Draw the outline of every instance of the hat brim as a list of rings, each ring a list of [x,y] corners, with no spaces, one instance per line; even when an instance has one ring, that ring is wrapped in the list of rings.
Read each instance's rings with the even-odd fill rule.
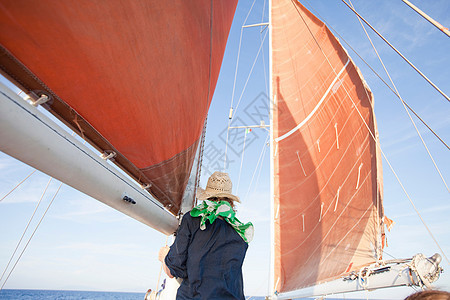
[[[198,186],[196,195],[199,200],[205,200],[212,197],[226,197],[236,202],[241,203],[241,202],[238,196],[233,195],[229,193],[223,192],[216,192],[208,191]]]

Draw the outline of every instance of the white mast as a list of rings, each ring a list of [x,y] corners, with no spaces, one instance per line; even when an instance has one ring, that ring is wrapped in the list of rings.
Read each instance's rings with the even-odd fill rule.
[[[275,280],[274,276],[275,260],[274,253],[275,255],[275,215],[274,192],[274,178],[275,174],[274,167],[274,147],[273,126],[274,100],[273,89],[272,50],[272,0],[269,0],[269,29],[269,94],[269,98],[270,106],[269,110],[270,126],[270,218],[271,222],[270,231],[271,242],[270,263],[270,276],[269,274],[270,294],[273,296],[275,293]]]

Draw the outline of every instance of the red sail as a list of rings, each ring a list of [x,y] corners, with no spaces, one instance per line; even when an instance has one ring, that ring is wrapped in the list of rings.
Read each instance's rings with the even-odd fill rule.
[[[378,166],[376,134],[372,94],[346,52],[325,25],[295,0],[274,0],[271,15],[272,37],[273,138],[274,182],[274,250],[274,284],[276,292],[286,292],[310,286],[336,278],[349,271],[358,270],[363,265],[374,261],[380,256],[381,176],[381,170]]]
[[[206,115],[213,95],[237,1],[215,1],[209,0],[187,1],[93,1],[7,0],[0,3],[0,65],[2,72],[28,92],[49,95],[52,99],[45,107],[81,135],[102,152],[116,152],[115,162],[130,175],[144,185],[150,185],[149,191],[164,205],[177,214],[188,179]]]

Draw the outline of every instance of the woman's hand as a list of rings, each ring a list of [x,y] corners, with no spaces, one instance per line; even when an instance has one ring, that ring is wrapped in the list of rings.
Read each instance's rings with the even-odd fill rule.
[[[158,259],[161,263],[162,261],[162,267],[164,271],[169,277],[169,278],[173,278],[174,277],[170,272],[170,271],[166,265],[165,262],[165,258],[170,249],[171,248],[167,246],[163,246],[165,247],[160,248],[158,255]]]
[[[166,256],[170,249],[171,248],[167,246],[163,246],[165,247],[160,248],[158,255],[158,259],[160,262],[164,262],[164,260]]]

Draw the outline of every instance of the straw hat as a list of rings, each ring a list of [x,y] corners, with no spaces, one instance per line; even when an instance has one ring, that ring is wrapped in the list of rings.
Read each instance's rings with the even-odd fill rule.
[[[230,178],[228,174],[226,173],[216,171],[209,177],[205,190],[199,187],[197,193],[197,198],[200,200],[205,200],[212,197],[226,197],[232,200],[240,203],[239,197],[232,194],[232,183]]]

